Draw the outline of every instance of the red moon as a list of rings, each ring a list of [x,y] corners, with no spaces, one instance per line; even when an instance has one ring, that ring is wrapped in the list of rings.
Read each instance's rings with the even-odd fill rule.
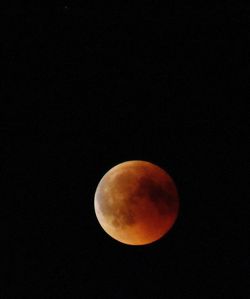
[[[179,208],[179,196],[174,182],[167,172],[152,163],[144,161],[129,161],[117,165],[108,171],[103,177],[99,183],[95,192],[94,205],[96,216],[101,226],[107,234],[118,241],[130,245],[143,245],[151,243],[163,237],[170,229],[173,225],[177,217]]]

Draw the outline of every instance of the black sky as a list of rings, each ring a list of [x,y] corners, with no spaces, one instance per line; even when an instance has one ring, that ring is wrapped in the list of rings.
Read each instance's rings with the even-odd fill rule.
[[[246,196],[246,108],[243,104],[248,83],[247,70],[248,66],[249,10],[231,2],[223,6],[207,4],[198,6],[169,4],[161,8],[158,2],[147,1],[142,5],[115,5],[111,7],[65,2],[46,9],[37,6],[6,9],[3,13],[4,32],[3,43],[4,64],[1,88],[3,96],[1,133],[3,137],[2,173],[10,198],[14,198],[14,220],[9,231],[10,245],[14,250],[10,257],[11,288],[6,290],[3,298],[238,298],[247,298],[244,281],[249,263],[246,246],[248,234]],[[105,172],[118,163],[134,159],[148,160],[166,169],[175,180],[180,196],[180,215],[173,229],[160,241],[144,247],[125,246],[115,241],[103,232],[95,217],[93,203],[95,188]]]

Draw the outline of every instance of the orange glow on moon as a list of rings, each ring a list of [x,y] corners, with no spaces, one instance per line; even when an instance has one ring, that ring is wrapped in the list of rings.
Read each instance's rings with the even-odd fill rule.
[[[163,169],[149,162],[143,161],[129,161],[117,165],[108,171],[102,178],[97,187],[94,200],[94,205],[96,216],[100,224],[106,233],[116,240],[129,245],[142,245],[151,243],[159,239],[168,232],[173,225],[177,217],[179,208],[179,196],[173,180]]]

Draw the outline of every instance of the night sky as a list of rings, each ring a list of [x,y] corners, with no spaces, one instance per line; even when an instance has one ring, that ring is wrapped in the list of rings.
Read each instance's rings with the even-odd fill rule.
[[[2,71],[4,78],[1,83],[2,105],[1,140],[1,171],[8,196],[13,201],[12,224],[8,229],[11,251],[8,268],[11,286],[4,289],[3,298],[91,298],[142,298],[146,299],[189,298],[247,298],[245,278],[249,265],[246,243],[249,233],[247,222],[249,211],[246,207],[247,199],[247,146],[246,108],[243,104],[249,79],[247,72],[249,57],[249,9],[231,1],[223,6],[208,4],[197,6],[168,3],[161,7],[158,1],[145,1],[143,5],[115,4],[109,6],[105,4],[63,1],[51,7],[22,6],[3,10],[2,15],[4,33],[2,39],[4,61]],[[180,214],[172,230],[158,242],[143,246],[126,246],[110,238],[101,228],[94,213],[94,193],[100,179],[111,167],[128,160],[148,160],[167,170],[174,180],[180,195]]]

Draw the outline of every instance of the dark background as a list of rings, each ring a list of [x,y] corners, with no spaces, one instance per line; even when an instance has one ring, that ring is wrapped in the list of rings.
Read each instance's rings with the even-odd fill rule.
[[[111,6],[96,4],[90,5],[80,2],[57,3],[52,7],[26,6],[4,9],[2,20],[4,32],[2,39],[4,56],[2,88],[2,173],[9,197],[14,200],[13,225],[9,226],[10,245],[13,250],[8,261],[11,287],[5,289],[2,298],[243,298],[247,298],[245,279],[249,264],[246,247],[248,210],[246,206],[246,143],[246,108],[243,104],[247,86],[249,9],[232,1],[222,6],[207,4],[196,6],[169,3],[162,8],[157,1],[145,1],[143,5],[118,4]],[[127,246],[113,240],[101,229],[94,214],[93,203],[95,188],[105,172],[118,163],[135,159],[151,161],[167,170],[175,181],[180,195],[180,214],[172,230],[161,241],[145,246]]]

